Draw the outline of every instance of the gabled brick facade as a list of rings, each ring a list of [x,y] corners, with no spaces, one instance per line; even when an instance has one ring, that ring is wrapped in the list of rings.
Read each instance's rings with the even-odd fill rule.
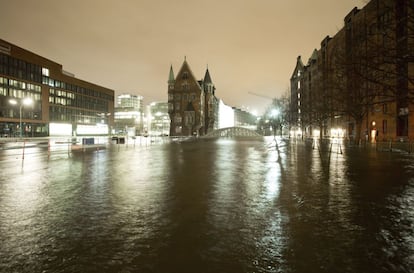
[[[301,81],[301,94],[300,109],[292,103],[292,116],[301,117],[301,128],[306,135],[313,135],[307,128],[316,127],[321,131],[321,136],[332,136],[332,129],[340,128],[345,130],[345,136],[357,140],[367,140],[372,141],[381,140],[414,139],[414,0],[372,0],[362,9],[354,8],[344,19],[344,26],[334,37],[327,37],[321,42],[321,46],[313,60],[305,66]],[[291,87],[292,101],[298,93],[297,87],[298,79],[291,78]],[[299,123],[297,117],[292,123],[292,127]]]
[[[174,77],[173,69],[171,66],[168,84],[168,97],[169,113],[171,122],[170,131],[170,136],[196,136],[203,135],[212,130],[216,129],[217,123],[218,100],[215,96],[215,87],[211,80],[208,68],[203,80],[198,81],[195,77],[191,69],[185,59],[176,77]]]

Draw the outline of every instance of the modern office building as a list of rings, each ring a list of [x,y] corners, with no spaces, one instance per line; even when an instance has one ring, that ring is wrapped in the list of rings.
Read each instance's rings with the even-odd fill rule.
[[[117,96],[117,106],[115,109],[115,117],[114,134],[125,133],[127,132],[130,135],[140,135],[144,134],[145,130],[145,124],[144,119],[145,113],[143,105],[143,96],[138,95],[126,94],[122,94]]]
[[[324,38],[318,50],[314,51],[308,62],[304,65],[299,57],[291,79],[291,129],[301,129],[305,135],[334,136],[346,136],[352,139],[373,141],[380,140],[406,140],[414,138],[414,0],[371,0],[362,9],[354,8],[344,17],[344,27],[333,36]]]
[[[86,81],[75,78],[73,74],[64,71],[62,65],[10,43],[0,39],[0,131],[3,136],[18,136],[29,137],[48,136],[107,135],[113,125],[114,101],[114,91]]]
[[[170,133],[170,122],[168,110],[168,103],[164,102],[153,102],[148,105],[146,118],[147,122],[147,130],[148,134],[152,135],[161,136],[168,136]]]

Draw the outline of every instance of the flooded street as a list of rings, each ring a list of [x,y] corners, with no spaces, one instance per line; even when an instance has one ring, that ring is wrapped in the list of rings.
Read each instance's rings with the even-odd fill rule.
[[[105,150],[81,152],[48,157],[45,153],[32,156],[28,153],[24,159],[0,150],[0,272],[150,272],[235,273],[252,272],[414,272],[414,154],[378,152],[374,149],[356,148],[333,147],[329,157],[328,149],[314,147],[309,143],[269,138],[262,141],[248,141],[224,139],[130,147],[115,145]]]

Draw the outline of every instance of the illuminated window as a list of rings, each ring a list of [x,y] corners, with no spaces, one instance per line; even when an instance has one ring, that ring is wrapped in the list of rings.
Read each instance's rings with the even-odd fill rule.
[[[0,87],[0,95],[5,96],[7,96],[7,89],[2,87]]]
[[[45,76],[49,77],[49,69],[47,68],[42,68],[42,75]]]

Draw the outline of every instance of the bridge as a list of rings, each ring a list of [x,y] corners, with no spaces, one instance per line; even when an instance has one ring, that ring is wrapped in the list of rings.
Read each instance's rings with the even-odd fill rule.
[[[235,137],[261,137],[263,136],[254,131],[246,128],[240,127],[226,127],[228,128],[223,128],[215,130],[205,135],[204,137],[209,138],[209,137],[213,138],[222,137],[226,137],[230,138]]]

